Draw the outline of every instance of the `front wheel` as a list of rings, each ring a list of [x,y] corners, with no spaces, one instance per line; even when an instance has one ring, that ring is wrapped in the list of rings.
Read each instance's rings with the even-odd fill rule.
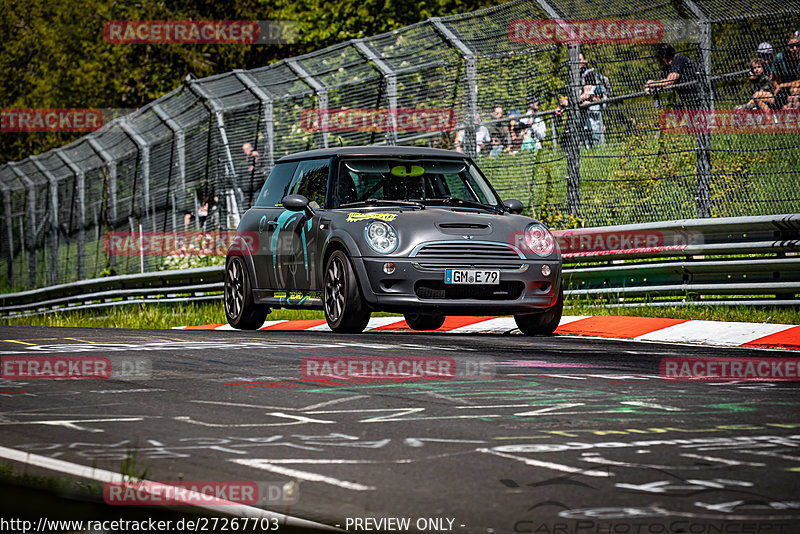
[[[227,261],[224,284],[224,306],[227,319],[230,325],[235,328],[245,330],[255,330],[262,326],[270,310],[264,305],[255,304],[249,277],[243,259],[239,256],[231,256]]]
[[[363,331],[369,321],[371,312],[362,297],[355,274],[349,259],[344,252],[337,250],[330,255],[325,268],[323,297],[324,311],[327,323],[333,332],[346,333],[358,333]]]
[[[544,312],[532,314],[516,315],[514,317],[517,326],[521,332],[529,336],[538,335],[548,335],[553,333],[559,325],[563,310],[563,287],[560,291],[556,304]]]
[[[407,324],[412,330],[435,330],[441,327],[445,320],[445,315],[429,315],[405,314],[404,317]]]

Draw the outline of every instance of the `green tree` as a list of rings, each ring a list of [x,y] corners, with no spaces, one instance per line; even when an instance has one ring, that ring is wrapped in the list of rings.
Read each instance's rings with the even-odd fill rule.
[[[367,37],[421,21],[429,17],[467,12],[491,5],[488,0],[433,0],[409,3],[389,0],[347,0],[337,3],[314,0],[292,1],[243,0],[239,2],[139,0],[127,3],[96,0],[54,1],[36,0],[0,0],[0,39],[4,43],[0,53],[0,108],[138,108],[177,87],[188,73],[202,77],[238,69],[250,69],[323,48],[353,38]],[[103,37],[104,24],[112,20],[289,20],[298,23],[297,41],[292,44],[278,45],[124,45],[106,43]],[[54,133],[5,133],[0,138],[0,164],[63,145],[78,138],[80,134]]]

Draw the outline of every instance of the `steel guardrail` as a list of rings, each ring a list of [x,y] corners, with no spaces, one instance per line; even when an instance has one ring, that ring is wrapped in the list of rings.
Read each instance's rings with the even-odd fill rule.
[[[602,299],[608,306],[675,305],[694,304],[779,305],[783,306],[800,305],[800,213],[767,216],[679,220],[654,223],[587,228],[554,232],[562,248],[565,294],[573,299]],[[224,266],[198,268],[106,277],[0,295],[0,316],[6,317],[141,303],[195,302],[222,299]],[[607,245],[613,242],[621,245],[613,248]]]

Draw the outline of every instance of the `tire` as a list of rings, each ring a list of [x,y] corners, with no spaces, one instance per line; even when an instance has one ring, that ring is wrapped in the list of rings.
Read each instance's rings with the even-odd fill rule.
[[[340,250],[336,250],[331,255],[326,263],[323,287],[323,302],[326,321],[332,331],[339,333],[359,333],[363,331],[370,319],[371,311],[363,300],[355,274],[348,256]]]
[[[256,330],[262,326],[270,310],[266,305],[255,304],[252,292],[252,288],[246,267],[241,256],[231,256],[226,263],[224,286],[224,306],[227,320],[232,327],[243,330]]]
[[[562,287],[559,293],[558,299],[555,305],[543,312],[533,314],[515,315],[514,318],[518,328],[525,334],[530,336],[537,335],[549,335],[553,333],[558,326],[562,316],[564,299]]]
[[[418,331],[435,330],[442,326],[445,320],[445,315],[428,315],[408,314],[404,314],[405,321],[410,328]]]

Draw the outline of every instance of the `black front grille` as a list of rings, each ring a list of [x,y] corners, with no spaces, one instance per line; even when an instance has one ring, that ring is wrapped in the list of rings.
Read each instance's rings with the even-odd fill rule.
[[[431,243],[420,248],[415,257],[420,260],[455,261],[461,263],[472,260],[483,261],[489,260],[497,261],[520,260],[519,254],[508,245],[500,243],[479,243],[466,241],[451,243]]]
[[[447,268],[462,269],[471,269],[477,266],[489,266],[493,269],[516,271],[520,270],[524,267],[524,263],[516,263],[500,262],[488,260],[484,260],[468,263],[464,263],[463,258],[458,262],[450,262],[446,264],[436,263],[428,263],[422,262],[418,263],[419,268],[442,271]]]
[[[459,285],[445,284],[441,281],[434,281],[424,280],[416,283],[414,288],[416,294],[420,299],[433,300],[441,299],[450,300],[470,299],[475,300],[517,300],[521,295],[525,285],[520,281],[506,281],[496,285]]]

